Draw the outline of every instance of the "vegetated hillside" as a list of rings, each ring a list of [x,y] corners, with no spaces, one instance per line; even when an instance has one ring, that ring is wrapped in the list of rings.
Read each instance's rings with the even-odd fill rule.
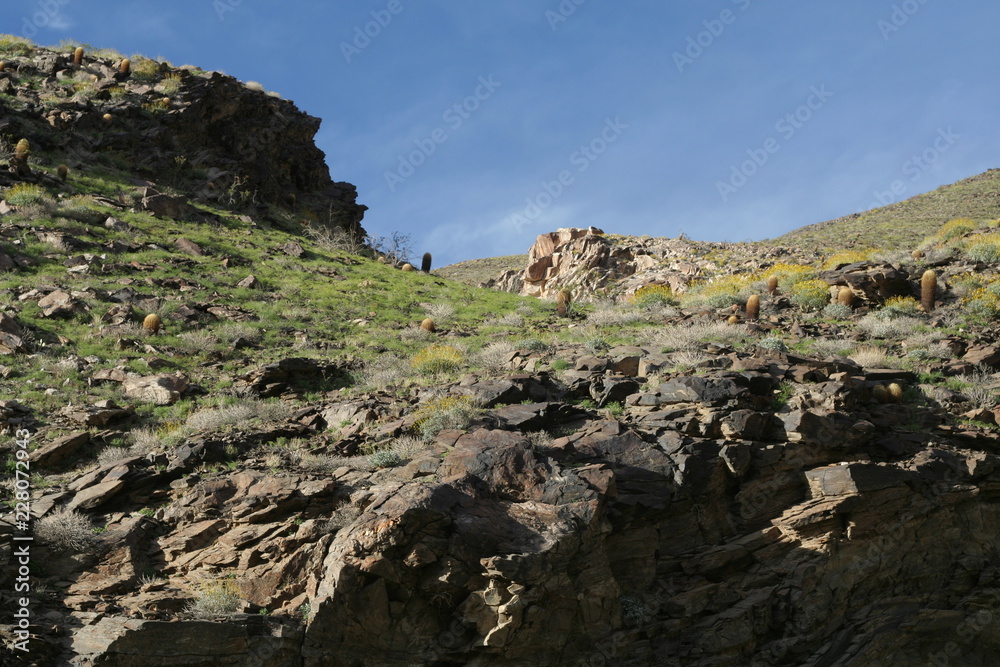
[[[927,242],[923,257],[888,249],[884,257],[822,258],[773,247],[734,274],[743,246],[607,236],[572,229],[542,236],[530,256],[540,279],[579,243],[581,264],[561,275],[577,287],[557,305],[403,269],[359,245],[353,188],[268,165],[266,145],[256,149],[262,188],[296,195],[270,198],[234,179],[219,197],[166,148],[149,164],[132,148],[200,107],[177,90],[166,112],[144,107],[157,92],[133,89],[111,53],[82,54],[81,62],[1,36],[3,102],[32,136],[8,138],[0,188],[0,370],[1,463],[6,510],[0,522],[1,664],[137,666],[522,665],[847,666],[934,664],[992,665],[1000,646],[1000,592],[999,372],[1000,235],[972,221],[949,222]],[[73,98],[109,77],[126,84],[116,116],[133,119],[115,131],[85,127],[103,100]],[[20,634],[19,547],[31,535],[30,637]],[[584,289],[635,265],[619,301],[583,305]],[[66,134],[100,148],[60,173]],[[219,163],[249,170],[243,146],[219,144],[205,150]],[[209,74],[206,84],[257,100],[261,92]],[[17,491],[30,496],[31,526],[19,525]],[[237,113],[218,119],[220,136],[239,136]],[[65,127],[37,117],[68,104]],[[28,486],[14,479],[20,463],[29,467]],[[203,154],[197,143],[185,143],[183,156]]]
[[[523,269],[527,260],[527,255],[511,255],[468,260],[440,268],[436,273],[441,276],[475,286],[480,286],[499,275],[507,271]]]
[[[806,226],[771,240],[765,243],[805,248],[816,247],[832,252],[852,248],[884,248],[915,249],[925,237],[931,235],[946,222],[955,218],[966,217],[984,223],[1000,218],[1000,169],[992,169],[986,172],[893,204],[829,221]]]

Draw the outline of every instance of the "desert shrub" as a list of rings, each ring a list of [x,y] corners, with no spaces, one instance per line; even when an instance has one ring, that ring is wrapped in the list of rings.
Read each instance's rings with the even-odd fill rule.
[[[492,374],[501,373],[510,369],[512,358],[516,351],[514,345],[506,341],[499,341],[486,345],[476,356],[477,361],[487,372]]]
[[[151,428],[138,428],[131,431],[127,436],[132,443],[131,448],[134,452],[145,454],[155,450],[159,447],[160,439],[156,431]]]
[[[833,339],[816,339],[812,341],[811,348],[814,354],[821,356],[836,356],[840,357],[847,356],[853,349],[853,342],[849,341]]]
[[[545,353],[550,351],[550,345],[539,339],[535,338],[530,338],[517,341],[513,344],[516,350],[523,350],[533,352]]]
[[[230,321],[223,324],[216,330],[216,334],[219,340],[225,343],[230,344],[242,339],[249,342],[258,342],[262,335],[259,329],[247,323]]]
[[[507,313],[497,318],[486,321],[484,324],[488,326],[497,326],[507,328],[521,328],[524,324],[524,317],[520,313],[514,312]]]
[[[217,339],[213,333],[205,330],[196,330],[185,332],[178,335],[176,345],[179,351],[188,354],[196,354],[200,352],[205,352],[215,348],[218,343]]]
[[[408,460],[413,458],[425,449],[425,444],[421,439],[411,436],[403,436],[393,440],[388,450],[403,459]]]
[[[851,264],[868,260],[875,254],[876,250],[870,249],[865,251],[854,250],[850,250],[837,253],[831,256],[824,261],[821,268],[825,270],[829,269],[833,269],[840,265]]]
[[[993,380],[991,368],[979,366],[968,378],[967,386],[963,387],[960,391],[976,408],[985,409],[991,409],[995,407],[997,403],[997,391],[991,386]]]
[[[774,277],[778,279],[778,289],[786,291],[794,285],[804,281],[814,279],[816,275],[815,269],[810,266],[780,263],[782,264],[777,264],[766,271],[762,274],[763,279]]]
[[[724,308],[741,302],[753,291],[752,287],[757,278],[754,274],[738,274],[737,275],[719,276],[708,281],[700,282],[692,284],[689,290],[684,296],[685,303],[692,304],[704,304],[714,308]]]
[[[838,303],[829,303],[822,311],[823,315],[835,319],[848,319],[852,314],[852,309],[846,305]]]
[[[235,581],[230,579],[224,579],[203,584],[198,587],[195,599],[185,610],[197,619],[206,619],[220,617],[228,617],[240,612],[244,606],[244,602],[239,596]]]
[[[978,273],[967,273],[955,276],[951,279],[950,284],[951,289],[955,296],[962,298],[967,297],[975,291],[981,288],[988,288],[994,284],[995,280]]]
[[[627,304],[620,304],[606,300],[597,302],[587,316],[588,323],[598,327],[620,326],[646,320],[652,312],[661,311],[671,312],[672,310],[669,306],[657,307],[651,305],[647,307],[636,307],[633,303]]]
[[[102,449],[98,454],[97,461],[100,466],[103,466],[123,460],[130,456],[129,447],[111,446]]]
[[[446,321],[454,315],[455,309],[452,304],[445,302],[436,303],[427,305],[424,309],[428,317],[432,318],[435,322],[442,323]]]
[[[179,75],[171,73],[164,76],[157,89],[168,95],[174,95],[181,89],[181,79]]]
[[[962,303],[966,312],[974,317],[985,319],[995,319],[1000,313],[1000,296],[990,289],[981,287],[972,291],[963,299]]]
[[[864,345],[855,349],[848,357],[860,366],[864,368],[885,368],[888,358],[886,351],[881,348],[871,345]]]
[[[414,414],[414,427],[426,441],[435,437],[440,431],[448,429],[463,429],[469,426],[481,410],[476,399],[470,396],[446,396],[428,402],[416,410]]]
[[[965,253],[969,259],[986,264],[995,264],[1000,263],[1000,234],[987,234],[973,239],[965,251]]]
[[[6,190],[4,194],[4,198],[10,205],[19,207],[45,203],[49,198],[45,189],[38,185],[27,183],[19,183]]]
[[[915,316],[920,312],[919,307],[919,303],[914,297],[892,297],[887,299],[883,306],[877,313],[878,316],[887,319],[895,319],[899,317],[910,317]]]
[[[409,367],[400,356],[389,354],[384,354],[365,364],[363,370],[359,373],[362,384],[378,389],[385,389],[399,384],[409,376]]]
[[[676,306],[679,302],[670,287],[666,285],[652,284],[641,287],[637,289],[632,298],[632,303],[636,306],[642,309],[653,309]]]
[[[815,311],[820,310],[828,304],[830,295],[829,293],[830,287],[823,281],[814,279],[797,282],[791,288],[790,299],[804,310],[809,311]]]
[[[950,221],[944,224],[939,230],[934,237],[937,242],[942,243],[964,235],[974,230],[978,227],[977,223],[973,220],[968,218],[958,218]]]
[[[411,361],[411,366],[420,373],[431,374],[454,371],[461,367],[465,358],[461,350],[452,346],[441,344],[433,344],[426,347],[415,355]]]
[[[677,372],[682,372],[686,370],[698,367],[713,359],[713,356],[701,350],[695,349],[682,349],[671,354],[670,358]]]
[[[554,438],[548,433],[544,431],[537,431],[527,434],[528,441],[531,448],[535,453],[544,454],[551,451]]]
[[[422,323],[403,329],[400,333],[400,339],[407,341],[428,341],[432,340],[436,337],[433,332],[423,327]]]
[[[727,345],[734,345],[745,341],[751,337],[749,330],[745,325],[730,325],[725,322],[700,322],[689,325],[678,325],[667,327],[656,332],[651,341],[652,345],[661,347],[663,352],[669,352],[695,348],[707,343],[717,343]]]
[[[7,55],[19,55],[23,56],[28,55],[33,51],[34,46],[31,41],[22,37],[9,34],[0,34],[0,53]]]
[[[134,80],[147,82],[157,80],[160,75],[160,63],[154,60],[139,55],[131,57],[131,76]]]
[[[770,336],[763,338],[757,343],[759,347],[767,350],[783,352],[787,352],[788,348],[782,339],[774,336]]]
[[[875,338],[900,338],[908,336],[924,325],[918,318],[903,316],[892,319],[883,317],[876,313],[867,315],[857,322],[856,327],[870,337]]]
[[[280,421],[288,418],[292,413],[292,408],[279,401],[265,401],[252,399],[241,401],[232,405],[200,410],[191,414],[185,422],[185,427],[191,431],[202,430],[216,430],[229,426],[242,423],[255,418],[264,421]]]
[[[584,343],[584,348],[592,354],[598,354],[611,348],[610,346],[604,338],[598,337],[590,337]]]
[[[368,457],[371,465],[375,468],[383,468],[399,466],[404,462],[401,456],[390,450],[380,450],[375,452]]]
[[[566,359],[554,359],[551,364],[551,369],[556,372],[560,372],[569,369],[571,365]]]
[[[92,531],[93,526],[88,518],[75,510],[58,512],[44,517],[34,524],[34,538],[58,551],[86,551],[93,543],[94,539]]]

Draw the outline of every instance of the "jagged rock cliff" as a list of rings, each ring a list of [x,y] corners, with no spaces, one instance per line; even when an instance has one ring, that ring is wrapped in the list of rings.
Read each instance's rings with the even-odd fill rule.
[[[26,137],[37,152],[74,170],[101,169],[102,163],[131,169],[136,174],[210,202],[227,205],[276,203],[297,209],[324,223],[331,222],[364,237],[360,225],[366,207],[356,203],[357,192],[352,184],[332,181],[322,153],[313,141],[321,121],[297,109],[293,103],[244,84],[230,76],[188,68],[173,68],[164,63],[147,66],[144,76],[122,74],[116,61],[88,58],[76,66],[68,55],[37,49],[29,56],[7,59],[0,80],[0,133],[15,141]],[[13,181],[0,174],[0,187]],[[16,180],[33,180],[28,174]]]

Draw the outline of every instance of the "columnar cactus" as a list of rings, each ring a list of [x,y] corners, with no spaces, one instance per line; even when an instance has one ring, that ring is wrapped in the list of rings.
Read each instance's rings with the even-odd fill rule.
[[[557,293],[557,315],[560,317],[568,317],[572,299],[572,295],[569,289],[563,288]]]
[[[837,302],[842,305],[853,308],[855,297],[854,291],[847,287],[843,287],[839,290]]]
[[[935,305],[937,282],[937,275],[935,271],[929,269],[922,274],[921,283],[921,305],[925,312],[933,312]]]
[[[22,137],[17,143],[15,149],[15,157],[22,160],[26,160],[30,154],[30,144],[28,140]]]
[[[57,175],[60,181],[66,182],[68,173],[68,167],[64,164],[60,164],[57,168]]]
[[[768,278],[767,283],[767,288],[768,292],[772,295],[776,294],[778,285],[778,277],[773,275]]]
[[[746,306],[746,316],[748,320],[755,321],[759,319],[760,309],[760,299],[759,295],[753,294],[747,299]]]
[[[83,61],[84,51],[84,47],[80,46],[75,49],[73,59],[73,63],[76,65],[81,65]]]
[[[435,332],[436,328],[434,321],[430,318],[425,318],[421,323],[420,328],[427,332]]]
[[[429,273],[431,269],[432,261],[432,256],[430,252],[426,252],[423,256],[422,261],[421,271],[425,273]]]
[[[131,63],[130,59],[126,58],[121,61],[119,65],[119,71],[126,76],[130,75],[131,71]]]

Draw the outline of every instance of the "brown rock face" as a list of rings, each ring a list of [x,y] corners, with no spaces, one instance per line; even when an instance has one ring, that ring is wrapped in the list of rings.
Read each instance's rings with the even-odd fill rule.
[[[323,222],[333,213],[334,222],[346,229],[358,231],[366,207],[356,204],[356,190],[352,184],[331,181],[323,152],[313,143],[321,121],[297,109],[293,103],[249,89],[233,77],[214,72],[209,79],[188,77],[184,90],[188,104],[154,140],[159,146],[183,153],[191,146],[214,153],[218,158],[212,166],[229,173],[228,181],[239,178],[238,187],[256,192],[261,201],[279,203],[286,202],[289,194],[295,194],[297,203],[306,207],[313,206]]]
[[[692,277],[698,273],[700,267],[690,260],[698,255],[694,245],[684,239],[630,239],[630,243],[624,243],[598,229],[565,228],[538,236],[529,253],[528,265],[520,276],[506,274],[486,285],[508,291],[518,291],[525,296],[552,298],[563,288],[570,288],[584,296],[610,287],[616,295],[632,294],[638,287],[654,282],[668,285],[675,291],[683,291]]]
[[[38,93],[22,86],[17,89],[26,104],[5,109],[6,128],[18,136],[50,135],[46,147],[65,154],[70,168],[92,163],[95,153],[115,153],[143,174],[177,173],[178,164],[196,168],[206,174],[199,183],[187,182],[197,198],[229,204],[234,197],[242,205],[294,203],[297,212],[306,212],[316,220],[364,236],[360,223],[367,207],[356,203],[357,191],[352,184],[332,181],[323,153],[313,142],[321,121],[299,110],[292,102],[249,88],[235,78],[216,72],[198,75],[182,68],[170,71],[180,85],[168,100],[153,87],[124,76],[119,67],[88,61],[85,66],[96,76],[95,86],[103,92],[113,86],[126,87],[132,99],[104,106],[111,110],[101,116],[88,104],[53,110],[39,103]],[[35,55],[18,63],[20,73],[57,77],[72,75],[63,56],[38,48]],[[192,213],[186,199],[150,192],[141,204],[155,214],[175,218]],[[22,180],[36,179],[24,159],[13,158],[14,178]],[[142,105],[165,105],[169,112],[150,115],[142,111]],[[0,185],[7,185],[6,177],[0,175]]]

